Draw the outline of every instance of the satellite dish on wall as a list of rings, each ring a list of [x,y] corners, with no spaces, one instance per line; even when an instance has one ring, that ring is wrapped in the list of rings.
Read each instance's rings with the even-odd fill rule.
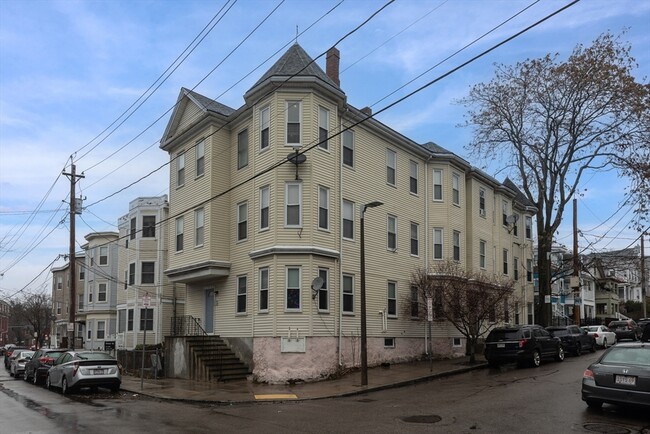
[[[312,291],[313,291],[312,298],[315,299],[316,295],[317,295],[319,290],[323,287],[324,283],[324,279],[319,276],[315,278],[314,278],[311,285]]]
[[[298,180],[298,166],[306,161],[307,157],[304,153],[300,154],[298,148],[296,148],[295,152],[293,152],[287,155],[287,160],[294,164],[296,168],[296,172],[295,179]]]
[[[519,216],[515,214],[511,215],[508,215],[506,218],[506,222],[509,224],[513,224],[517,222]]]

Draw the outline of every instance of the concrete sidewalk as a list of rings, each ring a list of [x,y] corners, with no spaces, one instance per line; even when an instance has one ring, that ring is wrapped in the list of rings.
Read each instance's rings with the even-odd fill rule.
[[[361,371],[355,371],[336,379],[308,383],[275,385],[259,384],[244,380],[208,383],[179,379],[144,379],[143,383],[139,377],[123,375],[121,389],[131,393],[144,395],[160,399],[220,404],[246,403],[268,401],[304,400],[348,396],[421,382],[483,368],[488,366],[481,355],[475,365],[469,365],[469,357],[445,360],[422,361],[389,365],[391,367],[376,367],[368,370],[368,386],[361,386]]]

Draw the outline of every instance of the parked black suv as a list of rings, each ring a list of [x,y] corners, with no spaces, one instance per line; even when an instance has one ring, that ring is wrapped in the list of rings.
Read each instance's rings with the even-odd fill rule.
[[[636,322],[630,319],[622,320],[612,321],[608,324],[608,328],[616,334],[617,341],[625,339],[631,339],[632,341],[636,341],[641,338],[642,330],[638,326]]]
[[[560,339],[552,335],[540,325],[520,325],[494,328],[487,336],[484,354],[486,359],[491,367],[496,367],[503,363],[509,363],[516,362],[518,366],[529,364],[535,367],[540,365],[542,359],[553,358],[558,361],[564,361],[564,351]]]
[[[565,351],[573,354],[579,357],[584,349],[593,353],[596,349],[596,342],[594,337],[588,334],[586,330],[581,329],[575,325],[570,325],[566,326],[555,326],[547,327],[546,330],[553,336],[560,338]]]

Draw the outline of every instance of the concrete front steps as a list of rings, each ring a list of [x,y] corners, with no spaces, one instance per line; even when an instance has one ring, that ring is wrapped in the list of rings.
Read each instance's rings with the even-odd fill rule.
[[[187,338],[190,354],[193,359],[195,369],[194,374],[195,379],[205,381],[227,381],[245,379],[251,374],[249,367],[243,362],[236,355],[224,341],[220,336],[194,336]]]

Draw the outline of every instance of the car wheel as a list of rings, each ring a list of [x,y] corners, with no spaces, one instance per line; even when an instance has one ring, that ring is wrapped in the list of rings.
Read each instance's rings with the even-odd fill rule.
[[[591,408],[598,409],[602,408],[603,403],[602,401],[594,400],[586,400],[587,405]]]
[[[593,353],[596,351],[596,346],[595,342],[596,341],[592,342],[590,348],[590,352]]]
[[[70,389],[69,389],[67,380],[65,376],[64,376],[62,380],[61,390],[64,395],[68,394],[70,393]]]
[[[565,354],[562,346],[559,346],[555,358],[556,361],[561,362],[564,360],[565,356]]]
[[[49,375],[47,375],[46,380],[46,387],[48,390],[52,390],[52,388],[51,379]]]
[[[532,357],[531,362],[532,366],[535,367],[539,367],[541,363],[541,356],[539,351],[537,350],[535,350]]]

